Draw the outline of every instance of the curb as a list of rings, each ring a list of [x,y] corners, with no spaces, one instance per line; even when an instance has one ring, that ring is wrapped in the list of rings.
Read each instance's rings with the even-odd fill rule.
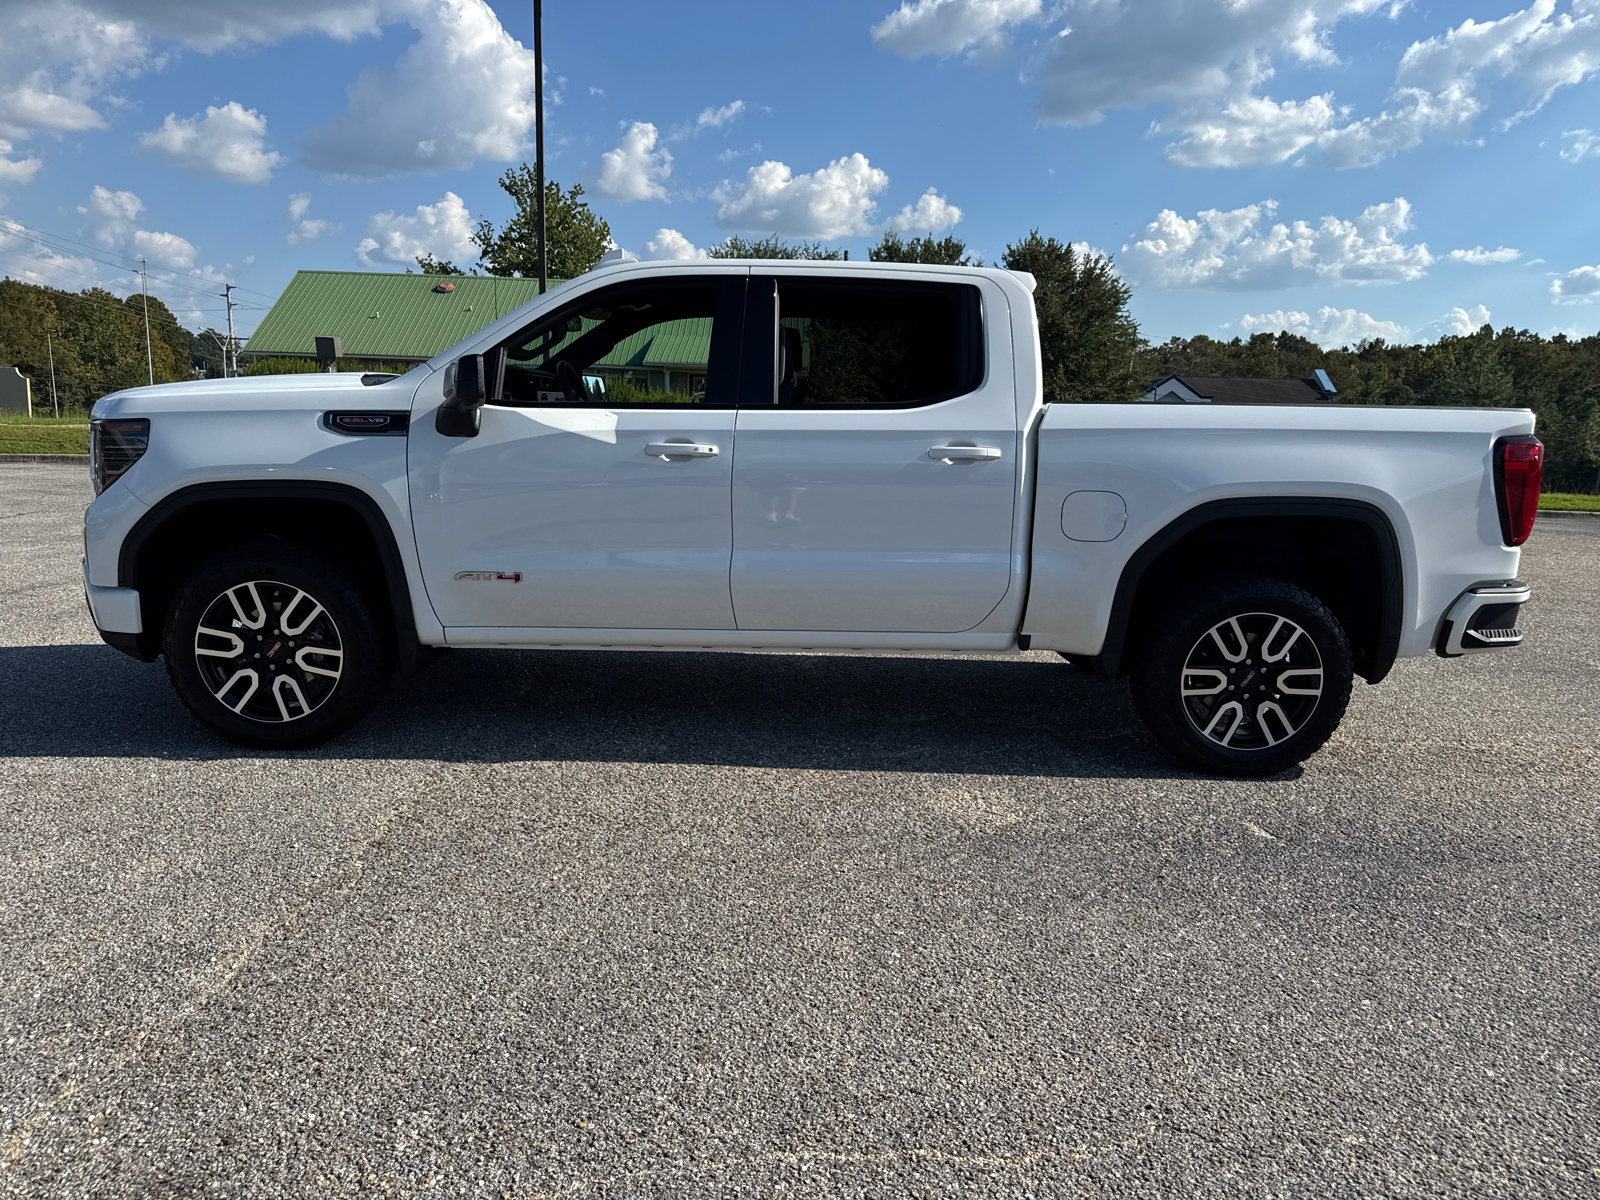
[[[50,463],[64,465],[90,465],[90,455],[58,454],[0,454],[0,463]]]
[[[1537,519],[1554,518],[1576,518],[1580,519],[1600,517],[1600,511],[1584,510],[1540,509],[1537,514]]]

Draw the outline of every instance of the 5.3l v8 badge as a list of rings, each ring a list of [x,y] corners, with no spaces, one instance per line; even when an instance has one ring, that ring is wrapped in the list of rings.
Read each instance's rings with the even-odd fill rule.
[[[455,574],[454,579],[458,581],[464,580],[485,581],[503,581],[515,583],[520,583],[522,579],[522,572],[472,571],[463,571]]]

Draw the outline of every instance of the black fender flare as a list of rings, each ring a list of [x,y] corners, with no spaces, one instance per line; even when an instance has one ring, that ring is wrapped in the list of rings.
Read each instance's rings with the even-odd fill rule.
[[[412,600],[404,564],[393,527],[376,501],[360,488],[345,483],[309,480],[208,481],[183,487],[162,498],[138,520],[123,539],[118,556],[118,584],[123,587],[137,587],[139,561],[146,545],[168,521],[190,507],[221,500],[264,500],[277,499],[316,500],[341,504],[353,510],[367,526],[378,552],[391,614],[401,675],[413,675],[431,656],[433,649],[419,643]],[[159,643],[159,633],[153,646],[148,621],[146,633],[138,636],[136,657],[153,662]]]
[[[1372,533],[1378,552],[1380,571],[1380,616],[1377,641],[1366,678],[1376,685],[1388,674],[1398,655],[1404,608],[1404,572],[1398,537],[1386,512],[1370,502],[1352,499],[1290,496],[1231,498],[1208,501],[1182,513],[1145,541],[1126,562],[1118,582],[1102,651],[1091,660],[1096,670],[1108,677],[1115,676],[1121,668],[1134,599],[1147,569],[1166,551],[1191,532],[1216,521],[1242,517],[1330,517],[1357,521]]]

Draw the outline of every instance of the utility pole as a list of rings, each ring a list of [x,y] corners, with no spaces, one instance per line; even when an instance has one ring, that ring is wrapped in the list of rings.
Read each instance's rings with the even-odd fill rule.
[[[544,119],[542,29],[542,0],[533,0],[534,44],[536,79],[536,174],[537,196],[538,272],[540,295],[547,290],[546,219],[544,164]]]
[[[61,415],[56,386],[56,379],[53,364],[53,350],[52,331],[48,325],[45,329],[47,340],[47,352],[49,359],[53,413],[58,419]]]
[[[147,369],[149,385],[153,385],[153,358],[151,343],[148,308],[147,266],[146,261],[141,257],[141,278],[143,297],[144,319],[147,348]]]
[[[225,290],[222,294],[227,306],[228,338],[228,347],[224,355],[224,378],[238,376],[237,349],[232,311],[235,303],[231,298],[232,283],[225,283]],[[231,349],[232,368],[230,373],[229,366],[229,353]]]

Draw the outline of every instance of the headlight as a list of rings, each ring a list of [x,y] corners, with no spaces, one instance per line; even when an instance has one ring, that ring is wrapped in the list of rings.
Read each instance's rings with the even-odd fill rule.
[[[143,456],[148,446],[150,422],[147,418],[133,419],[110,419],[90,420],[91,474],[96,495],[100,494]]]

